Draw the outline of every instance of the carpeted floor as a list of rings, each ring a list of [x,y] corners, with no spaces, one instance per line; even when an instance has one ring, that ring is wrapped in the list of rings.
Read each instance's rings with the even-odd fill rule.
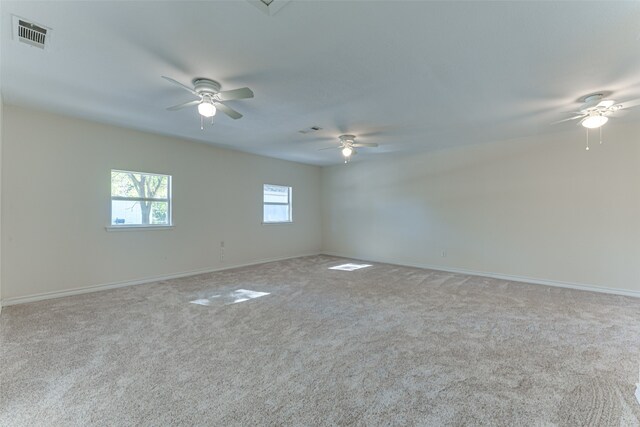
[[[634,397],[634,384],[638,379],[640,347],[640,299],[608,295],[382,264],[351,272],[327,269],[346,260],[325,256],[313,256],[173,280],[4,308],[0,320],[0,425],[119,425],[503,425],[538,425],[605,426],[640,425],[640,407]],[[230,292],[240,289],[271,294],[233,304]],[[193,304],[194,300],[209,301],[209,305]]]

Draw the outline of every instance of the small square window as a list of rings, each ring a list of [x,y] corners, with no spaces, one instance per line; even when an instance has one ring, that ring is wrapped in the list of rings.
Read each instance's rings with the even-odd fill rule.
[[[292,222],[292,187],[268,184],[264,184],[263,189],[263,223],[287,223]]]
[[[111,227],[122,227],[135,226],[139,227],[150,226],[172,226],[171,205],[171,176],[165,175],[117,170],[111,170]]]

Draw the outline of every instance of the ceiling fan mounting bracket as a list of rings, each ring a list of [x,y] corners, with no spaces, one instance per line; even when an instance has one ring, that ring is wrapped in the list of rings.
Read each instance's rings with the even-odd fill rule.
[[[599,101],[603,98],[603,95],[601,94],[592,94],[594,95],[590,95],[585,98],[585,103],[590,103],[594,102]]]
[[[340,135],[339,137],[340,141],[344,143],[347,142],[353,143],[356,137],[355,135],[347,134],[343,135]]]
[[[220,92],[221,86],[217,81],[209,79],[203,78],[197,78],[192,81],[195,91],[200,94],[207,94],[214,95]]]
[[[576,100],[578,101],[576,102],[583,103],[590,103],[598,101],[606,98],[612,95],[613,91],[597,91],[599,92],[595,92],[582,96]]]

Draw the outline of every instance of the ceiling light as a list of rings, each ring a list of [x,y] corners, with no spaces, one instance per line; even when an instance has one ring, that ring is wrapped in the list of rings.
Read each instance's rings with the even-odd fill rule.
[[[342,150],[342,153],[344,157],[350,157],[353,152],[353,148],[349,146],[345,146]]]
[[[205,100],[198,105],[198,111],[202,116],[207,117],[213,117],[216,113],[216,107],[209,101]]]
[[[608,121],[608,117],[598,114],[593,114],[581,121],[582,126],[583,126],[590,129],[598,128],[604,125]]]

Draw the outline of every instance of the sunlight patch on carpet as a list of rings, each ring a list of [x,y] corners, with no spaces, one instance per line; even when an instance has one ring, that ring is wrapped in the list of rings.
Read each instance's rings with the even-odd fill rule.
[[[373,265],[365,264],[360,264],[346,263],[348,264],[337,265],[339,266],[330,267],[329,269],[333,270],[352,271],[372,266]]]
[[[189,303],[206,306],[235,304],[268,295],[271,293],[240,289],[239,289],[220,295],[213,295],[206,298],[200,298],[189,302]]]

